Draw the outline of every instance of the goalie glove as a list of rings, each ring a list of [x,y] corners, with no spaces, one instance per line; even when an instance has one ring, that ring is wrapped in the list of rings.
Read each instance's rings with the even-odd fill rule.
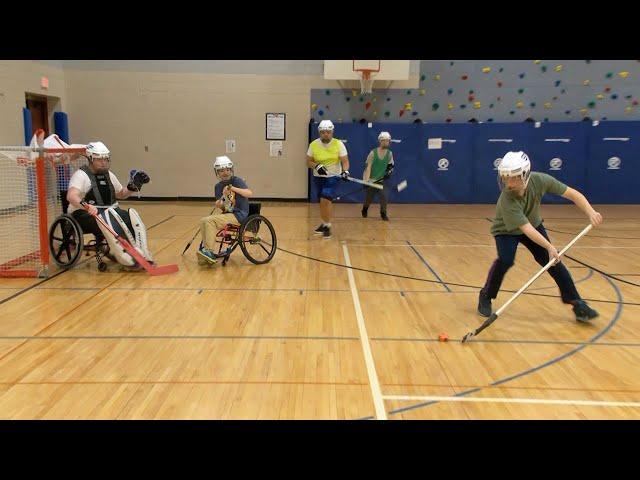
[[[134,170],[136,169],[130,171],[130,180],[127,186],[128,190],[133,192],[140,191],[143,185],[149,182],[150,178],[147,173],[142,170]]]
[[[388,164],[386,168],[385,175],[384,173],[383,179],[387,179],[390,178],[393,173],[394,169],[394,165],[392,164]]]

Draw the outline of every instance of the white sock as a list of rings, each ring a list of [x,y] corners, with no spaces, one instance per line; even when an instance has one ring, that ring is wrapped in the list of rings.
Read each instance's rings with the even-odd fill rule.
[[[331,223],[323,223],[324,226],[329,228],[331,227]]]

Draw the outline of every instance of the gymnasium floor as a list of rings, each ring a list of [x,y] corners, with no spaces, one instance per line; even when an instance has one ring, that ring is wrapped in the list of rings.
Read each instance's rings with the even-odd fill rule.
[[[263,202],[262,213],[275,225],[280,249],[268,265],[252,265],[238,248],[226,266],[200,267],[195,260],[196,241],[184,258],[180,254],[211,206],[202,202],[135,202],[149,233],[150,246],[159,264],[179,263],[179,273],[160,277],[120,272],[115,264],[101,274],[91,256],[73,269],[46,279],[0,279],[0,419],[420,419],[640,419],[640,288],[600,274],[591,267],[640,285],[640,212],[636,206],[596,206],[606,221],[567,252],[578,261],[565,259],[581,294],[601,315],[590,324],[577,324],[570,307],[561,303],[553,280],[545,274],[490,327],[464,346],[458,340],[484,320],[476,313],[477,293],[496,254],[487,219],[495,213],[492,205],[390,205],[388,223],[380,221],[376,204],[363,220],[358,204],[336,204],[332,240],[323,240],[311,234],[319,219],[318,204]],[[543,205],[542,212],[553,242],[559,250],[588,224],[576,207]],[[515,292],[540,268],[521,246],[515,264],[502,287]],[[494,302],[495,310],[512,295],[505,291]],[[437,341],[441,332],[449,333],[450,342]]]

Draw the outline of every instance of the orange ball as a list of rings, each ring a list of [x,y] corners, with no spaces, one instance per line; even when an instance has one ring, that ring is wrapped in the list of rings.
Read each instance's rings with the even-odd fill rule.
[[[440,333],[439,337],[438,337],[440,342],[444,342],[448,341],[449,338],[447,333]]]

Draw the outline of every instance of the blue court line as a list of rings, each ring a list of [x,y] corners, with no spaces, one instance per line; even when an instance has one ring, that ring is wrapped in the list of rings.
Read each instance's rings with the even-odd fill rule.
[[[444,287],[448,292],[451,292],[451,290],[444,282],[441,278],[429,264],[416,249],[408,240],[406,242],[420,259],[427,267],[438,280]]]
[[[599,332],[585,343],[561,355],[539,365],[490,383],[489,386],[496,386],[527,375],[533,373],[565,359],[584,349],[589,345],[595,342],[609,331],[617,322],[621,316],[623,305],[623,296],[616,284],[610,279],[603,275],[603,277],[613,288],[618,299],[618,307],[611,321]],[[438,401],[429,401],[393,410],[387,413],[392,414],[396,414],[415,409],[439,403]],[[456,397],[468,395],[480,391],[484,387],[480,387],[461,392],[454,395]]]

